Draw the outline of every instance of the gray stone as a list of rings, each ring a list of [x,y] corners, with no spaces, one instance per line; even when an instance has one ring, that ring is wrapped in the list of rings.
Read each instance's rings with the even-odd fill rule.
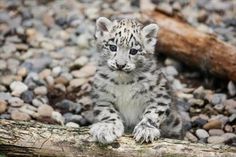
[[[224,105],[222,104],[218,104],[214,106],[215,109],[220,112],[223,111],[224,107]]]
[[[82,104],[84,106],[90,105],[91,106],[92,105],[92,101],[90,97],[86,96],[84,97],[82,97],[78,102]]]
[[[34,95],[32,91],[26,90],[28,91],[23,92],[20,97],[21,97],[22,100],[26,103],[31,103],[33,99]]]
[[[82,119],[84,118],[80,115],[73,115],[72,113],[68,113],[63,115],[65,119],[65,123],[72,122],[79,124],[80,124],[81,119]]]
[[[29,88],[30,89],[32,89],[38,86],[39,85],[43,85],[43,84],[39,79],[39,78],[38,74],[34,72],[30,72],[25,79],[24,82]]]
[[[224,131],[220,129],[210,129],[209,132],[210,136],[220,136],[224,134]]]
[[[37,58],[29,59],[22,64],[21,66],[26,68],[29,70],[27,71],[39,72],[48,66],[52,61],[51,57],[47,55]]]
[[[174,66],[167,66],[165,69],[165,73],[170,76],[174,76],[178,75],[178,72]]]
[[[15,110],[12,112],[11,113],[11,118],[14,120],[21,120],[26,121],[31,119],[31,118],[28,114]]]
[[[224,128],[225,131],[228,132],[233,132],[233,130],[232,126],[231,126],[228,124],[226,124]]]
[[[224,102],[225,110],[228,111],[228,112],[234,114],[232,113],[236,113],[236,101],[232,99],[229,99]]]
[[[215,94],[212,96],[211,103],[214,104],[214,105],[223,103],[226,99],[227,98],[226,94],[222,94],[218,93],[220,94]]]
[[[42,96],[47,94],[47,88],[44,86],[39,86],[41,87],[37,87],[34,89],[34,93],[37,95],[42,95]]]
[[[10,93],[2,92],[0,92],[0,100],[6,100],[7,101],[11,99],[12,97]]]
[[[11,84],[13,81],[17,80],[17,77],[14,75],[4,75],[0,77],[0,83],[7,86]]]
[[[216,144],[221,144],[227,142],[227,141],[236,137],[236,134],[232,133],[226,133],[220,136],[210,136],[207,141],[209,142],[207,143]]]
[[[62,125],[64,124],[65,119],[61,114],[60,112],[54,111],[53,111],[51,115],[51,118]]]
[[[4,53],[5,52],[6,54],[10,54],[16,51],[16,49],[15,44],[9,43],[5,43],[7,44],[3,45],[2,49]]]
[[[208,121],[199,117],[195,119],[192,123],[193,127],[201,127],[205,125]]]
[[[232,114],[229,118],[229,122],[234,123],[232,122],[236,121],[236,113]]]
[[[17,97],[12,97],[12,98],[8,100],[8,103],[11,105],[9,106],[16,107],[20,107],[24,105],[24,101]]]
[[[53,110],[53,108],[51,106],[44,104],[40,106],[39,105],[38,112],[39,116],[44,117],[51,117]]]
[[[188,111],[190,109],[191,105],[191,104],[185,101],[177,101],[176,104],[177,108],[181,111]]]
[[[7,64],[6,61],[2,60],[0,60],[0,70],[5,70],[7,68]]]
[[[32,101],[32,104],[37,107],[42,106],[40,105],[46,104],[45,99],[43,99],[39,97],[38,98],[34,98]]]
[[[200,99],[204,98],[206,94],[205,91],[205,90],[203,86],[199,86],[199,87],[195,89],[193,93],[196,98],[200,98]]]
[[[200,107],[202,107],[204,104],[204,100],[200,99],[196,99],[192,98],[191,100],[190,98],[188,102],[193,105]]]
[[[15,74],[16,73],[20,63],[20,61],[15,59],[10,58],[10,59],[7,60],[7,66],[10,71]]]
[[[37,118],[38,116],[37,112],[36,114],[37,109],[32,106],[28,104],[26,104],[20,108],[19,109],[20,112],[25,113],[29,115],[34,118]]]
[[[80,114],[90,123],[93,123],[94,118],[94,114],[93,111],[85,111]]]
[[[207,131],[203,129],[197,129],[196,132],[196,134],[199,139],[203,139],[209,137],[209,135]]]
[[[78,106],[80,106],[81,109],[81,106],[78,102],[78,104],[66,99],[65,99],[60,102],[56,103],[56,105],[55,106],[63,110],[64,111],[70,111],[70,112],[75,110],[77,107]]]
[[[4,114],[0,114],[0,119],[6,119],[10,120],[11,119],[11,115],[7,113],[2,113]]]
[[[185,136],[189,141],[193,142],[197,142],[198,141],[197,137],[192,134],[192,133],[188,131]]]

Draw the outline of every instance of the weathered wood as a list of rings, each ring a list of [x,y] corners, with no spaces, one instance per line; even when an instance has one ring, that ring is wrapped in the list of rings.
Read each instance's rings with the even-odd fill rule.
[[[218,40],[215,36],[201,32],[184,22],[173,17],[168,16],[161,12],[156,11],[142,13],[150,19],[153,19],[161,28],[158,37],[158,41],[157,50],[167,55],[177,59],[190,66],[199,68],[206,72],[206,71],[216,75],[220,77],[225,78],[236,81],[236,48],[229,44],[222,41]]]
[[[47,125],[36,122],[20,122],[4,120],[0,120],[0,154],[4,154],[8,156],[25,156],[23,157],[32,156],[81,156],[121,156],[123,157],[140,156],[199,156],[223,156],[231,157],[235,156],[236,148],[223,145],[211,145],[192,143],[186,141],[182,141],[169,139],[161,139],[151,144],[143,144],[143,145],[135,143],[131,136],[127,135],[120,138],[117,142],[110,145],[102,145],[93,142],[88,132],[88,128],[82,128],[76,129],[59,126]]]

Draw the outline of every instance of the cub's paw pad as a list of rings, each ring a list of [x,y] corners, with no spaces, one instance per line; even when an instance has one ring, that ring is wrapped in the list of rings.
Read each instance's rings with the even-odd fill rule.
[[[117,125],[110,123],[99,122],[94,124],[93,124],[90,129],[90,133],[93,137],[93,139],[104,144],[112,143],[115,140],[123,134],[124,130],[124,129],[123,125]]]
[[[160,130],[153,126],[146,125],[142,124],[138,124],[134,129],[133,133],[134,137],[134,138],[136,141],[137,142],[144,143],[142,142],[150,143],[151,141],[151,144],[154,140],[159,138],[160,136]]]

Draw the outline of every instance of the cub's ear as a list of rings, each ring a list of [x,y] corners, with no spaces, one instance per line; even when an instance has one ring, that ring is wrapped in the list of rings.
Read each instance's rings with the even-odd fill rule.
[[[104,17],[99,17],[96,22],[96,30],[95,37],[98,38],[105,36],[108,32],[109,34],[109,32],[112,27],[112,21],[111,21],[108,19]]]
[[[142,37],[146,51],[148,51],[148,53],[154,53],[154,47],[156,43],[157,39],[157,34],[159,30],[159,26],[156,24],[150,24],[146,26],[142,29]]]

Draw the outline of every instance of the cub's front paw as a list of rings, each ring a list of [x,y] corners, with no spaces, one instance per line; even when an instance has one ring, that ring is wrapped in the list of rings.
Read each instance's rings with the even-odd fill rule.
[[[148,142],[153,142],[154,140],[159,138],[160,136],[160,130],[154,126],[143,123],[140,123],[135,127],[133,132],[134,138],[136,141],[137,142],[144,143],[142,142],[150,143]]]
[[[99,122],[94,124],[93,124],[90,129],[90,133],[96,141],[100,142],[104,144],[112,143],[115,140],[119,137],[122,136],[123,132],[124,132],[124,128],[123,124],[117,124],[101,122]]]

